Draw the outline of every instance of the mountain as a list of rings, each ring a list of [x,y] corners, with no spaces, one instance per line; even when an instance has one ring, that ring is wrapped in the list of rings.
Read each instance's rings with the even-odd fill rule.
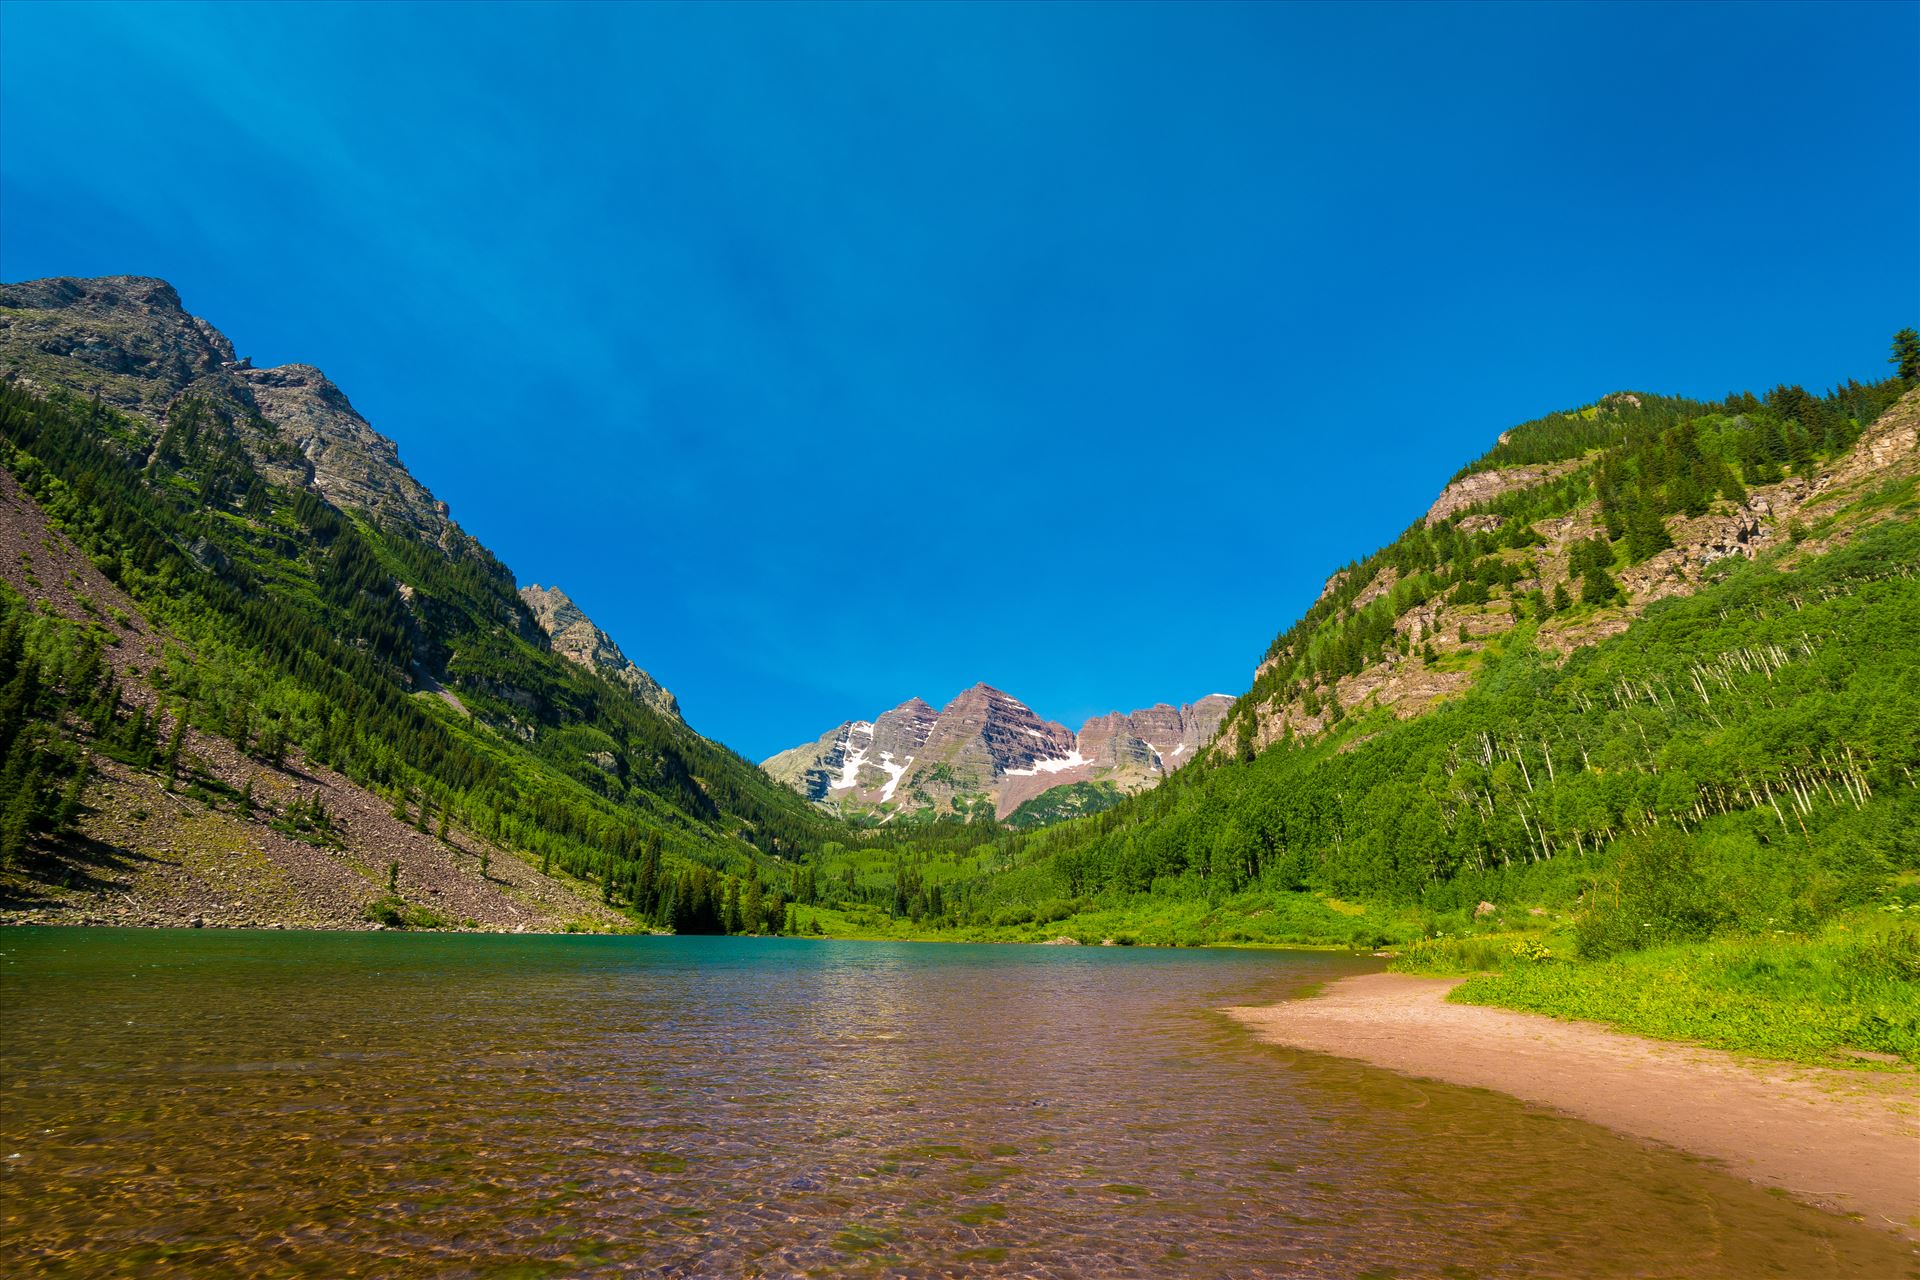
[[[510,570],[459,526],[330,380],[307,364],[257,370],[160,280],[116,277],[0,285],[0,501],[8,542],[0,615],[0,678],[18,682],[0,713],[0,903],[62,919],[112,906],[142,919],[308,923],[476,921],[481,927],[648,924],[713,932],[778,924],[793,861],[842,829],[740,757],[687,728],[673,699],[558,590],[518,588]]]
[[[300,363],[256,370],[215,327],[186,311],[171,284],[139,276],[94,279],[51,278],[0,287],[0,368],[22,388],[72,392],[159,426],[184,398],[201,401],[232,418],[235,434],[264,478],[277,485],[311,488],[339,509],[363,512],[377,522],[396,524],[433,544],[462,538],[447,509],[401,464],[395,443],[373,430],[336,386],[317,369]]]
[[[674,696],[624,655],[616,643],[602,630],[559,588],[544,588],[537,583],[521,589],[519,593],[537,623],[549,639],[552,650],[585,669],[600,672],[627,688],[637,700],[664,716],[681,719],[680,709]]]
[[[1920,900],[1920,665],[1920,341],[1904,335],[1902,376],[1811,393],[1793,386],[1711,402],[1628,392],[1508,430],[1389,545],[1336,571],[1305,615],[1278,634],[1211,745],[1162,785],[1089,818],[1010,839],[983,858],[964,845],[912,867],[908,885],[938,886],[947,924],[987,938],[1126,935],[1157,942],[1347,940],[1366,947],[1406,941],[1438,967],[1483,968],[1507,955],[1599,960],[1665,946],[1684,949],[1645,962],[1679,985],[1709,939],[1789,938],[1810,949],[1778,963],[1818,968],[1829,944],[1875,974],[1880,934]],[[1864,1007],[1833,1039],[1920,1058],[1920,1021]],[[1538,1007],[1568,1013],[1586,988],[1541,977]],[[1887,954],[1920,955],[1920,934],[1886,940]],[[1497,956],[1474,939],[1503,932]],[[904,911],[932,911],[927,890]]]
[[[1848,509],[1837,500],[1868,483],[1894,484],[1920,473],[1910,399],[1881,415],[1888,391],[1851,384],[1824,401],[1796,388],[1781,388],[1767,402],[1747,395],[1718,405],[1627,392],[1516,427],[1448,484],[1426,513],[1393,544],[1335,573],[1303,620],[1277,637],[1257,668],[1250,693],[1233,714],[1232,742],[1254,751],[1288,736],[1317,736],[1346,717],[1380,707],[1405,720],[1473,687],[1492,652],[1523,628],[1534,646],[1562,657],[1628,630],[1657,601],[1692,594],[1722,577],[1731,563],[1783,549],[1793,561],[1845,543],[1898,508]]]
[[[1077,735],[1058,723],[1041,720],[1026,704],[982,682],[963,692],[939,712],[917,697],[869,721],[846,721],[814,742],[783,751],[763,763],[763,770],[813,801],[830,804],[843,813],[865,815],[991,813],[1007,820],[1031,800],[1057,788],[1081,786],[1083,798],[1075,813],[1101,806],[1093,797],[1113,799],[1151,787],[1209,743],[1233,699],[1217,693],[1180,708],[1164,704],[1127,714],[1111,713],[1088,720]]]
[[[1479,967],[1488,928],[1514,956],[1598,960],[1647,950],[1664,983],[1709,940],[1790,938],[1813,950],[1782,961],[1883,975],[1899,997],[1920,937],[1879,939],[1920,902],[1920,682],[1920,337],[1901,335],[1899,377],[1706,401],[1624,392],[1506,430],[1388,545],[1343,567],[1261,658],[1245,695],[1090,719],[1077,734],[982,684],[938,711],[917,699],[754,766],[687,727],[668,695],[557,589],[527,587],[459,525],[334,386],[308,365],[256,371],[159,281],[115,278],[0,285],[0,917],[15,919],[553,928],[662,927],[694,933],[809,927],[1002,938],[1402,942],[1441,965]],[[1885,1010],[1830,1030],[1835,1042],[1920,1058],[1920,1024],[1891,996]]]

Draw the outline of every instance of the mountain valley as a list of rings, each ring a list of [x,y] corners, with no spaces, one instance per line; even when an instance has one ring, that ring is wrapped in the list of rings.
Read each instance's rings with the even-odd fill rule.
[[[938,709],[917,697],[754,765],[687,727],[676,699],[557,587],[518,584],[314,368],[254,369],[160,281],[121,277],[0,286],[0,504],[11,544],[0,623],[2,896],[8,919],[396,928],[635,929],[1178,944],[1312,942],[1405,947],[1409,965],[1463,964],[1490,935],[1528,955],[1630,958],[1793,921],[1805,946],[1848,946],[1920,900],[1914,682],[1920,339],[1897,338],[1898,377],[1705,401],[1625,392],[1505,430],[1396,540],[1340,569],[1254,666],[1247,692],[1092,717],[1075,731],[980,683]],[[1892,1020],[1818,1032],[1902,1055],[1920,1022]]]

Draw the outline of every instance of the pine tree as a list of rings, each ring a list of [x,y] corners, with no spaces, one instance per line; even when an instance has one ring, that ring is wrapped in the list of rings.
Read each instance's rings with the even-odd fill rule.
[[[276,767],[280,766],[283,761],[287,744],[286,728],[281,720],[271,720],[257,743],[257,753],[262,759]]]
[[[33,661],[27,660],[20,663],[0,702],[0,757],[4,757],[25,729],[37,696],[37,673]]]
[[[760,931],[765,915],[765,905],[763,889],[759,878],[757,864],[750,867],[741,907],[742,931]]]
[[[53,825],[54,831],[62,833],[72,831],[84,802],[84,793],[90,770],[89,763],[83,755],[77,762],[70,780],[62,795]]]
[[[228,719],[229,734],[237,750],[243,753],[248,751],[251,740],[251,711],[244,701],[235,703],[229,710]]]
[[[184,744],[186,728],[186,711],[184,707],[177,710],[172,734],[170,738],[165,760],[167,789],[172,790],[177,783],[179,764]]]
[[[661,864],[662,840],[658,831],[649,830],[645,837],[637,874],[634,905],[639,910],[650,915],[657,915],[662,888],[661,881]]]
[[[719,921],[722,932],[729,934],[742,932],[742,922],[740,906],[739,883],[734,877],[728,876]]]
[[[1646,504],[1637,507],[1629,518],[1626,533],[1626,544],[1629,561],[1637,563],[1673,545],[1664,521],[1656,510]]]
[[[118,709],[118,691],[114,676],[110,671],[91,710],[90,725],[95,740],[105,738],[113,726]]]
[[[1892,340],[1892,353],[1888,362],[1896,366],[1897,376],[1910,386],[1920,381],[1920,332],[1910,326],[1897,331]]]
[[[0,866],[13,867],[24,852],[38,807],[39,769],[36,754],[27,744],[21,743],[9,759],[5,776],[0,784],[0,838]]]

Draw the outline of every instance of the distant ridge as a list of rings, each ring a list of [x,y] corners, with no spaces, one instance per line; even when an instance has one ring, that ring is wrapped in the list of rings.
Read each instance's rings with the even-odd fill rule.
[[[1024,703],[999,689],[979,682],[938,711],[916,697],[870,720],[843,722],[817,740],[777,754],[762,765],[769,774],[813,800],[849,814],[985,814],[1005,820],[1028,801],[1057,788],[1085,784],[1110,800],[1150,788],[1206,747],[1235,699],[1214,693],[1185,706],[1159,705],[1125,714],[1115,712],[1089,719],[1077,734],[1054,722],[1044,721]]]

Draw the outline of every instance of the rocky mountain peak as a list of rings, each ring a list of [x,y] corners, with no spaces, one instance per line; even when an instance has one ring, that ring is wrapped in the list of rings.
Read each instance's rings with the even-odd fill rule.
[[[982,781],[1008,774],[1032,775],[1041,771],[1056,772],[1085,762],[1077,754],[1073,734],[1062,725],[1041,720],[1026,704],[998,689],[979,682],[952,700],[941,712],[927,740],[927,758],[940,758],[976,777],[984,769]]]
[[[552,650],[585,669],[601,673],[627,688],[639,702],[664,715],[681,719],[677,699],[646,672],[628,659],[615,642],[600,628],[559,588],[545,588],[537,583],[521,589],[519,595],[549,640]]]
[[[1201,750],[1214,735],[1234,699],[1216,694],[1179,708],[1166,703],[1129,714],[1111,713],[1090,719],[1077,735],[1060,724],[1042,719],[1026,703],[991,685],[977,682],[938,711],[917,697],[869,721],[846,721],[815,741],[771,757],[762,768],[810,798],[849,812],[993,812],[1003,819],[1022,803],[1057,787],[1078,783],[1100,783],[1113,796],[1150,787]]]
[[[320,368],[302,362],[255,369],[213,325],[187,312],[177,291],[166,280],[114,275],[91,279],[55,278],[0,285],[0,374],[37,388],[97,398],[159,436],[174,406],[189,397],[203,400],[228,422],[262,474],[274,483],[311,489],[337,508],[352,510],[450,554],[471,552],[477,545],[452,521],[449,509],[409,472],[394,441],[375,430]],[[604,672],[658,712],[679,719],[677,700],[622,653],[562,592],[535,587],[521,594],[555,650],[578,664]]]
[[[115,275],[92,279],[54,278],[0,286],[0,370],[31,385],[89,396],[151,425],[156,436],[175,403],[188,396],[203,399],[234,421],[257,466],[274,482],[310,487],[338,508],[358,510],[447,550],[465,538],[452,523],[448,509],[408,472],[393,441],[375,431],[320,369],[301,363],[258,370],[237,356],[231,342],[214,326],[186,311],[176,290],[163,279]]]

